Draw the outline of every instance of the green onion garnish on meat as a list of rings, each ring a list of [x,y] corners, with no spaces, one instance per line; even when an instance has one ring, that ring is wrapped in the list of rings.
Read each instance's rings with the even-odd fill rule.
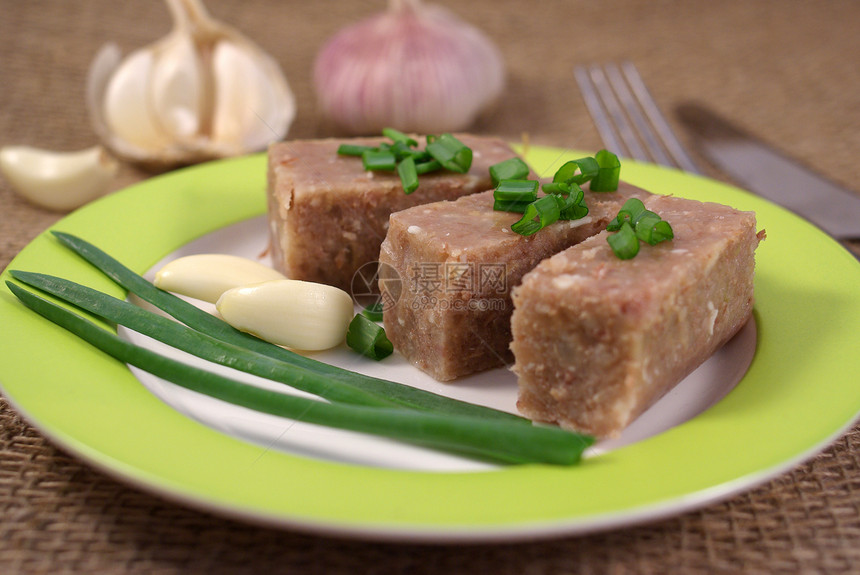
[[[527,179],[530,172],[529,166],[520,158],[514,157],[490,166],[489,171],[493,185],[497,186],[500,181],[512,179],[517,180],[522,180]]]
[[[633,224],[639,216],[647,210],[643,202],[637,198],[629,198],[619,211],[615,218],[608,224],[606,229],[610,231],[616,231],[620,229],[622,224],[626,222]]]
[[[372,171],[376,170],[391,171],[395,170],[397,162],[396,157],[390,150],[371,149],[363,152],[362,159],[365,170]]]
[[[597,175],[590,181],[590,190],[594,192],[603,192],[616,191],[619,185],[621,164],[617,156],[606,150],[600,150],[594,157],[599,167]]]
[[[584,217],[588,214],[589,209],[584,200],[584,192],[580,186],[574,183],[568,183],[566,184],[556,184],[562,188],[558,193],[553,194],[559,204],[560,213],[559,220],[576,220]]]
[[[611,248],[617,257],[622,260],[631,259],[636,256],[639,250],[639,242],[629,222],[624,222],[619,228],[617,232],[608,236],[607,240]]]
[[[450,134],[446,133],[439,136],[433,135],[426,135],[427,144],[424,150],[417,149],[418,143],[415,139],[394,128],[385,128],[382,132],[391,142],[384,142],[376,146],[370,146],[351,144],[341,144],[336,152],[340,155],[351,156],[361,156],[365,171],[396,171],[401,180],[403,189],[406,194],[414,192],[420,185],[419,176],[444,169],[458,173],[466,173],[470,169],[473,155],[472,150]]]
[[[528,236],[535,233],[558,220],[560,215],[560,211],[559,204],[554,195],[547,195],[529,204],[522,218],[511,226],[511,230],[521,235]]]
[[[442,169],[442,165],[438,161],[434,159],[430,159],[416,164],[416,171],[418,175],[421,175],[437,171]]]
[[[417,141],[406,134],[393,128],[384,128],[382,131],[382,135],[390,139],[395,143],[402,143],[409,147],[415,147],[418,145]]]
[[[517,158],[501,162],[489,168],[494,181],[499,177],[494,194],[494,210],[524,213],[523,218],[511,226],[512,231],[524,235],[531,235],[558,220],[574,220],[584,218],[589,211],[581,185],[591,180],[591,191],[617,191],[620,172],[620,163],[616,155],[602,149],[593,157],[587,157],[569,161],[562,165],[554,174],[553,181],[544,184],[540,187],[546,195],[539,199],[535,198],[528,204],[529,196],[517,194],[512,188],[519,186],[525,188],[526,184],[509,184],[518,178],[508,180],[500,176],[514,173],[515,169],[528,171],[528,166]],[[667,231],[661,226],[647,237],[662,237]],[[535,186],[539,185],[538,181],[526,180]]]
[[[673,231],[669,223],[662,220],[662,218],[653,212],[647,211],[636,221],[635,230],[637,238],[653,246],[662,241],[671,240],[674,236]]]
[[[586,157],[575,160],[568,161],[558,169],[553,178],[553,183],[572,183],[580,185],[591,180],[597,176],[599,172],[599,165],[596,159],[592,157]]]
[[[493,207],[494,211],[502,211],[520,213],[524,213],[532,202],[508,201],[504,201],[494,200],[494,204]]]
[[[354,156],[361,157],[364,152],[375,149],[371,146],[358,145],[352,144],[341,144],[336,152],[340,155]]]
[[[456,173],[466,173],[471,166],[473,155],[472,150],[466,146],[452,135],[447,132],[430,141],[429,140],[425,150],[445,168]]]
[[[619,233],[608,236],[607,240],[618,257],[622,259],[630,259],[638,253],[640,240],[653,246],[662,241],[671,240],[674,236],[671,226],[658,215],[647,209],[642,201],[636,198],[630,198],[625,203],[617,215],[607,226],[607,231],[615,231]]]
[[[506,179],[500,181],[495,188],[493,196],[495,200],[507,202],[531,202],[536,200],[539,182],[535,180]]]
[[[546,194],[554,194],[569,193],[570,189],[571,189],[570,185],[562,182],[558,183],[555,182],[551,183],[546,183],[541,186],[542,191]]]
[[[418,188],[419,184],[418,175],[415,162],[412,157],[407,157],[396,164],[396,170],[400,178],[403,189],[405,194],[410,194]]]

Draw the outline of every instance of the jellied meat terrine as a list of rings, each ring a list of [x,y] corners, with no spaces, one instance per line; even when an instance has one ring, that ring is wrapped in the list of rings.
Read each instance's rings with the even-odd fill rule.
[[[599,232],[613,219],[626,200],[634,196],[643,198],[651,194],[623,182],[617,192],[584,192],[589,214],[581,220],[556,222],[530,237],[511,232],[510,226],[521,218],[521,214],[493,210],[493,191],[411,208],[391,215],[389,230],[380,252],[380,277],[384,308],[384,327],[396,350],[412,363],[438,380],[447,381],[476,372],[509,364],[512,358],[509,347],[511,339],[510,320],[513,307],[509,293],[526,273],[544,259]]]
[[[675,239],[652,246],[643,244],[636,258],[621,261],[610,249],[605,231],[544,261],[525,277],[513,294],[512,345],[519,388],[518,409],[527,417],[602,437],[613,437],[718,349],[749,320],[753,307],[754,252],[764,233],[757,234],[755,214],[712,203],[705,203],[673,197],[653,196],[645,200],[645,206],[671,224]]]
[[[381,243],[386,235],[389,214],[416,205],[455,198],[492,188],[488,167],[516,155],[507,143],[495,138],[458,134],[457,138],[473,150],[472,166],[465,175],[443,170],[421,176],[419,188],[411,194],[405,194],[396,172],[365,171],[360,157],[337,155],[337,148],[344,143],[375,146],[383,142],[382,138],[302,140],[274,143],[268,151],[268,217],[271,253],[274,266],[289,278],[325,283],[349,290],[354,273],[363,265],[377,260]]]

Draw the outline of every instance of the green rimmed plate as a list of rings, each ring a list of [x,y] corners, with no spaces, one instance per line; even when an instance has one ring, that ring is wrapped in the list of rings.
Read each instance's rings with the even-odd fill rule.
[[[400,470],[303,457],[265,448],[204,426],[156,398],[129,370],[21,307],[4,286],[0,295],[0,380],[5,396],[41,431],[67,449],[117,477],[185,504],[268,524],[358,537],[428,541],[494,541],[582,533],[659,518],[705,504],[762,482],[816,453],[851,425],[860,409],[860,356],[856,352],[856,336],[860,320],[860,264],[829,237],[801,219],[758,198],[717,182],[652,166],[624,162],[624,178],[655,192],[725,203],[758,213],[759,226],[769,233],[757,252],[756,298],[757,348],[749,370],[734,390],[703,414],[648,439],[593,457],[577,468],[526,466],[493,470],[440,472]],[[198,238],[265,213],[265,156],[254,156],[191,168],[152,179],[94,203],[64,218],[54,228],[83,236],[138,271],[145,272],[165,256]],[[20,253],[9,267],[59,275],[121,296],[122,292],[44,233]],[[567,159],[561,150],[533,148],[527,158],[539,172]]]

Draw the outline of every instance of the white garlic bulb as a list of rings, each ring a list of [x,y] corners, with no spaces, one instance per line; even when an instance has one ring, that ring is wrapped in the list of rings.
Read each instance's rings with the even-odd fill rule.
[[[100,145],[83,150],[70,152],[58,152],[23,146],[9,146],[0,150],[0,170],[18,194],[39,206],[56,211],[68,211],[76,208],[107,193],[119,166],[117,161],[107,154]]]
[[[461,130],[469,126],[481,111],[496,100],[503,90],[505,81],[504,63],[496,46],[480,31],[439,6],[423,4],[416,0],[391,0],[388,10],[343,29],[324,46],[315,62],[314,81],[321,107],[341,128],[352,134],[378,134],[384,127],[393,127],[407,132],[436,133]]]
[[[211,18],[198,0],[165,0],[174,20],[173,30],[161,40],[133,52],[123,59],[117,46],[109,43],[100,50],[90,67],[87,90],[89,112],[94,126],[106,147],[123,159],[157,167],[168,167],[261,150],[271,142],[284,138],[295,115],[295,100],[287,81],[275,60],[237,31]]]

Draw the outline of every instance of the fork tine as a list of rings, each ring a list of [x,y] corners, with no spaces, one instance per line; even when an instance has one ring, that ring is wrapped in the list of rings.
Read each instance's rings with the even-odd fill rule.
[[[651,123],[657,131],[670,154],[675,160],[680,168],[691,173],[700,174],[701,172],[685,150],[656,104],[634,64],[628,61],[621,64],[624,74],[633,92],[642,106]]]
[[[576,66],[574,70],[574,75],[578,84],[587,108],[594,122],[600,136],[606,148],[621,156],[629,156],[626,147],[622,143],[604,107],[587,70],[581,66]]]
[[[651,162],[672,167],[678,167],[688,172],[700,174],[701,172],[687,153],[659,109],[633,63],[626,60],[620,67],[610,63],[604,66],[605,70],[596,64],[589,67],[577,66],[573,71],[590,114],[605,145],[620,156]]]
[[[590,81],[596,95],[596,101],[606,113],[604,114],[610,126],[614,126],[614,130],[620,137],[620,142],[615,143],[624,143],[616,148],[618,154],[641,161],[651,161],[641,146],[630,123],[627,119],[611,87],[603,70],[599,66],[593,65],[587,69],[587,76]]]
[[[649,155],[649,160],[661,165],[673,167],[677,165],[668,156],[651,126],[644,116],[642,108],[628,85],[626,77],[622,75],[618,66],[608,62],[605,66],[607,76],[614,92],[624,108],[625,112],[637,131],[646,148]]]

